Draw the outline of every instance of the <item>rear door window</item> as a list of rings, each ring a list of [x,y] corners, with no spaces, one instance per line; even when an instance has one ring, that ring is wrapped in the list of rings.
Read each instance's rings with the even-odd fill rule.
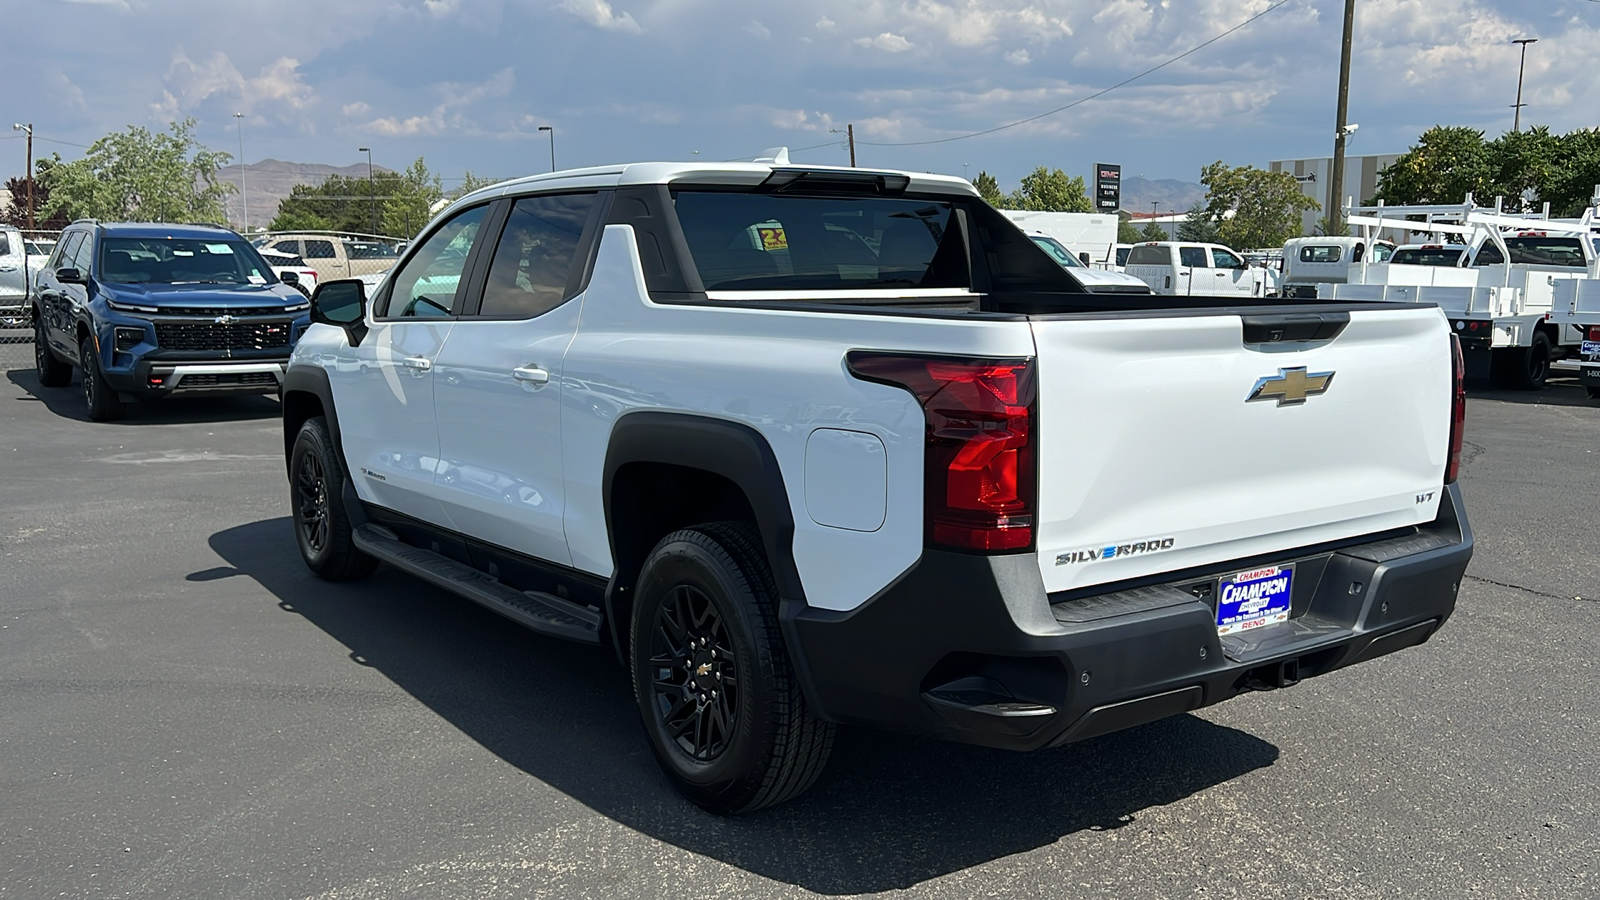
[[[1342,247],[1335,245],[1307,245],[1300,249],[1299,258],[1300,262],[1315,263],[1338,263],[1342,257]]]
[[[597,197],[593,193],[526,197],[518,200],[511,210],[490,264],[479,313],[483,317],[529,318],[541,315],[565,301],[573,265],[586,222]]]
[[[309,239],[304,242],[305,248],[302,256],[307,259],[336,259],[337,255],[332,240],[315,240]]]
[[[1185,267],[1202,268],[1208,268],[1205,249],[1198,247],[1179,247],[1180,265]]]

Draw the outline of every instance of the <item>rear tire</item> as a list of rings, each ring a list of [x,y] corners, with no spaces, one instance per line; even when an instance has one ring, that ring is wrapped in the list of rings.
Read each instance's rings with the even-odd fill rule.
[[[106,381],[102,373],[93,335],[86,335],[80,344],[81,382],[89,420],[100,422],[113,420],[122,417],[123,406],[115,391]]]
[[[297,542],[303,561],[313,573],[328,581],[351,581],[367,577],[377,568],[378,561],[358,550],[353,541],[353,528],[343,504],[344,473],[324,418],[314,417],[303,424],[291,451],[290,462],[291,508]]]
[[[1528,347],[1495,350],[1492,362],[1494,380],[1498,386],[1515,390],[1534,391],[1542,389],[1549,374],[1552,351],[1551,339],[1543,332],[1535,332]]]
[[[756,529],[746,523],[708,523],[669,534],[651,552],[640,575],[630,631],[630,653],[635,693],[648,741],[665,774],[685,797],[711,811],[728,815],[749,812],[796,798],[815,782],[831,750],[835,727],[813,715],[804,700],[779,629],[775,584]]]
[[[70,382],[72,366],[56,358],[49,345],[46,335],[46,331],[42,318],[34,313],[33,320],[36,375],[42,386],[51,387],[65,386]]]
[[[1600,400],[1600,386],[1587,386],[1586,389],[1588,397],[1592,400]]]

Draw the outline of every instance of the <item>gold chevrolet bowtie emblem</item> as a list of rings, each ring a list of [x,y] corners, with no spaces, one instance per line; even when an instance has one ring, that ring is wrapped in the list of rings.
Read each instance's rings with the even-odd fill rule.
[[[711,671],[712,667],[710,663],[703,663],[696,668],[696,676],[701,676],[709,674]]]
[[[1326,392],[1334,376],[1334,372],[1313,373],[1309,375],[1306,367],[1280,369],[1278,375],[1262,378],[1257,381],[1247,401],[1276,400],[1278,406],[1304,403],[1309,396],[1319,395]]]

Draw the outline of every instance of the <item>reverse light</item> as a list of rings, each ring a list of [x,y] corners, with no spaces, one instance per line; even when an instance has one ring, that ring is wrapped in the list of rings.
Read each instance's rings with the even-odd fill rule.
[[[1454,483],[1458,477],[1463,446],[1466,405],[1465,380],[1465,365],[1459,338],[1454,334],[1450,334],[1450,341],[1453,372],[1453,390],[1448,462],[1444,480],[1445,484]]]
[[[854,351],[846,355],[850,371],[858,378],[904,388],[917,398],[925,414],[925,539],[930,546],[978,552],[1024,551],[1033,545],[1037,482],[1035,439],[1036,392],[1033,360],[923,356]]]

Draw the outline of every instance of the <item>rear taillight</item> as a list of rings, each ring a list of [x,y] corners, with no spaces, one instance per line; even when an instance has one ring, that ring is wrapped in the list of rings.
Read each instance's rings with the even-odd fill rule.
[[[925,413],[925,539],[930,546],[984,552],[1023,550],[1032,547],[1037,484],[1035,428],[1036,413],[1034,368],[1032,359],[993,359],[895,355],[858,351],[847,354],[849,369],[857,378],[903,387],[917,398]]]
[[[1466,407],[1465,380],[1465,368],[1463,355],[1458,337],[1451,333],[1450,339],[1453,374],[1453,391],[1449,457],[1444,480],[1446,484],[1454,483],[1458,477],[1463,444]]]
[[[1587,333],[1587,340],[1592,341],[1600,341],[1600,326],[1589,326]]]

